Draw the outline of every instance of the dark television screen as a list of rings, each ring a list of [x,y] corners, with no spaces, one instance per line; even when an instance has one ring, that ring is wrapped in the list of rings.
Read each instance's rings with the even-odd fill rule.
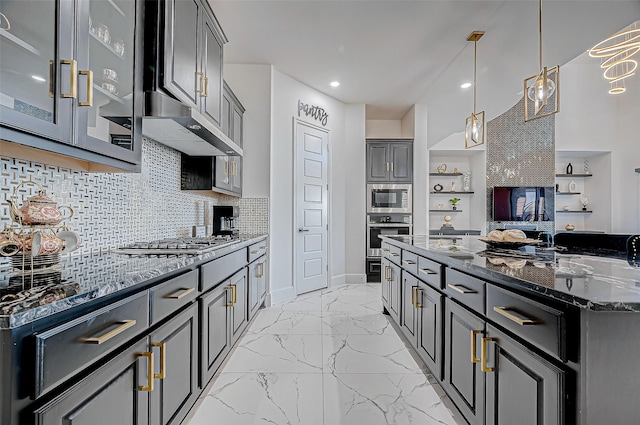
[[[527,222],[536,221],[552,221],[554,218],[554,187],[493,187],[493,221],[523,221]]]

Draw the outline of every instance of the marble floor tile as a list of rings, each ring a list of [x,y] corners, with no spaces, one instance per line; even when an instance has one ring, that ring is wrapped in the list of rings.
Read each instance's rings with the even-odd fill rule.
[[[318,335],[295,335],[245,334],[238,343],[234,351],[222,371],[223,373],[234,372],[270,372],[293,373],[322,373],[322,337]]]
[[[391,333],[383,335],[322,335],[323,357],[323,373],[421,373],[422,370],[398,336]]]
[[[305,311],[285,311],[278,309],[267,308],[259,311],[256,317],[247,332],[250,334],[289,334],[312,335],[320,335],[322,329],[321,312]]]
[[[370,291],[355,292],[353,291],[340,291],[322,295],[322,312],[347,312],[356,311],[361,312],[382,313],[382,308],[381,293],[374,293]]]
[[[215,424],[236,425],[268,425],[279,424],[323,425],[322,398],[322,375],[318,374],[235,373],[224,373],[219,376],[193,416],[188,425],[211,425]]]
[[[310,293],[301,295],[292,300],[279,303],[272,305],[269,309],[278,309],[282,311],[322,311],[322,296],[319,290]]]
[[[387,317],[381,313],[362,312],[359,311],[355,312],[322,312],[322,335],[382,335],[395,332]]]
[[[422,374],[327,374],[323,376],[324,394],[324,423],[334,425],[432,425],[441,424],[452,425],[456,424],[451,414],[441,401],[434,389],[428,382],[426,376]]]

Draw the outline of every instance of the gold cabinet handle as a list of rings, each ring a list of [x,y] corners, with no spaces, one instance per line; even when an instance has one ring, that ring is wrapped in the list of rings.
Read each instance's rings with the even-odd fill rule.
[[[204,77],[204,83],[205,81],[204,88],[204,92],[203,97],[208,97],[209,93],[209,79],[208,77]]]
[[[420,298],[420,293],[424,291],[418,287],[416,287],[416,297],[415,295],[416,301],[415,308],[418,309],[423,308],[423,304],[422,306],[419,302]]]
[[[265,246],[260,246],[259,249],[266,249],[267,248],[266,244]]]
[[[394,170],[394,164],[392,161],[390,164],[390,171],[393,172]]]
[[[233,304],[235,305],[237,302],[237,285],[235,284],[232,285],[233,289]]]
[[[386,171],[389,172],[390,170],[389,164],[387,161],[386,166]]]
[[[114,323],[120,323],[121,325],[114,329],[98,337],[93,337],[84,339],[84,343],[91,344],[95,344],[99,345],[104,343],[128,329],[136,325],[136,320],[121,320]]]
[[[415,286],[412,286],[411,289],[411,303],[414,308],[415,308]],[[406,286],[406,278],[404,281],[404,282]]]
[[[87,83],[86,87],[87,93],[87,98],[85,102],[78,102],[78,106],[89,106],[89,107],[93,106],[93,72],[90,70],[80,70],[78,74],[87,76]]]
[[[420,272],[426,275],[430,275],[437,274],[437,272],[429,269],[419,268],[419,272]]]
[[[264,263],[259,263],[258,265],[260,268],[260,272],[258,276],[256,277],[260,278],[264,277]]]
[[[389,249],[387,248],[382,248],[382,251],[387,252],[389,252]]]
[[[462,285],[447,284],[449,285],[446,285],[455,291],[458,292],[462,294],[470,294],[477,293],[477,291],[473,289],[468,288]]]
[[[152,352],[141,352],[136,354],[137,357],[147,357],[148,359],[147,377],[148,381],[148,385],[144,386],[138,386],[138,391],[149,392],[153,391],[154,385],[153,387],[154,371],[154,360]]]
[[[387,266],[385,266],[384,277],[387,282],[389,281],[388,271],[389,267]]]
[[[224,164],[224,172],[225,176],[228,176],[229,174],[229,164],[228,160],[225,159]]]
[[[402,260],[402,263],[405,264],[413,265],[417,263],[411,260]]]
[[[392,256],[397,257],[401,255],[396,253],[391,253]]]
[[[497,306],[492,308],[496,312],[521,326],[530,325],[535,325],[543,323],[541,320],[533,318],[521,318],[508,311],[512,309],[508,307],[499,307]]]
[[[475,357],[476,351],[476,337],[484,331],[481,330],[472,330],[471,333],[471,362],[474,363],[480,363],[481,359]]]
[[[67,60],[65,59],[60,61],[62,65],[70,65],[70,93],[61,93],[62,98],[77,98],[77,60]]]
[[[160,347],[160,373],[156,374],[153,374],[154,379],[158,379],[163,380],[166,376],[166,342],[153,342],[151,345],[154,347]]]
[[[232,307],[234,305],[233,298],[233,285],[230,285],[226,287],[225,290],[228,289],[230,289],[232,293],[231,300],[231,302],[229,302],[225,305],[228,307]]]
[[[199,87],[200,88],[196,89],[196,93],[203,93],[204,91],[204,81],[205,75],[204,77],[204,72],[195,72],[197,73],[195,74],[200,76],[199,81]],[[198,79],[196,79],[196,86],[198,86]]]
[[[259,253],[261,251],[259,250],[254,250],[256,251],[251,251],[251,254],[255,254],[254,255]]]
[[[54,84],[53,86],[54,78],[54,62],[53,60],[49,60],[49,97],[53,98],[54,96]]]
[[[183,298],[196,290],[192,287],[190,288],[181,288],[180,291],[182,292],[177,293],[177,291],[171,294],[165,295],[164,294],[163,298],[170,299],[176,299],[178,300]]]
[[[481,368],[482,372],[486,373],[495,371],[495,368],[491,368],[487,367],[487,342],[492,341],[496,341],[496,339],[494,338],[482,338],[481,345],[482,345],[481,350],[482,348],[481,355]]]

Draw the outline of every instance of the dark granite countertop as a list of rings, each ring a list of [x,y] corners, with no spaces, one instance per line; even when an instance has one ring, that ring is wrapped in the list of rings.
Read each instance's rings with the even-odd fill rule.
[[[397,236],[381,237],[386,241],[475,276],[526,292],[531,292],[583,308],[598,311],[621,311],[640,312],[640,266],[631,264],[625,259],[591,255],[566,254],[551,248],[529,246],[507,249],[490,247],[475,236],[462,236],[450,237],[421,235],[410,237]]]
[[[217,246],[215,250],[199,255],[171,255],[135,256],[106,251],[61,255],[60,263],[48,273],[57,283],[53,287],[42,291],[47,285],[39,285],[30,289],[30,275],[18,276],[7,258],[0,260],[0,329],[14,328],[71,308],[121,291],[125,292],[136,286],[142,287],[164,280],[188,270],[194,269],[199,265],[262,240],[267,235],[245,235],[231,242]],[[32,296],[21,302],[15,299],[15,294],[19,292],[21,296]]]

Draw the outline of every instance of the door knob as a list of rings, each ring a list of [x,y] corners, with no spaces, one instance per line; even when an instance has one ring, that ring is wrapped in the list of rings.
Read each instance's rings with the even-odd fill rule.
[[[300,228],[297,230],[300,232],[307,232],[310,230],[306,229]]]

